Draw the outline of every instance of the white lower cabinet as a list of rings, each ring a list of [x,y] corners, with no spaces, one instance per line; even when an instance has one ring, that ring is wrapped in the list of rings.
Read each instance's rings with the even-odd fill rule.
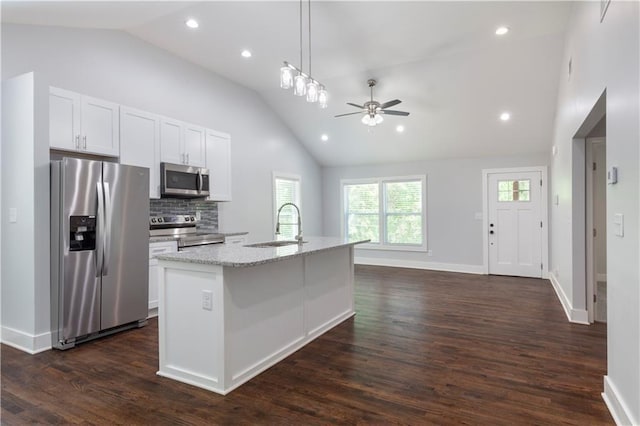
[[[247,243],[247,235],[235,235],[233,236],[226,236],[225,239],[225,245],[243,245]]]
[[[148,308],[149,312],[148,317],[156,317],[158,313],[158,300],[159,296],[158,292],[159,282],[159,270],[158,261],[154,256],[165,253],[177,252],[177,241],[164,241],[160,242],[150,243],[149,254],[149,301]]]

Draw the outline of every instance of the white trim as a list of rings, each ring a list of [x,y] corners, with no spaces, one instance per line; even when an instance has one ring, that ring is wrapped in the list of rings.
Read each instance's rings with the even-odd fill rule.
[[[477,274],[483,274],[482,265],[473,265],[446,263],[418,261],[412,260],[390,259],[371,258],[359,256],[355,256],[354,263],[360,265],[365,265],[406,268],[432,270],[439,271],[464,273]]]
[[[587,139],[585,139],[586,158],[585,159],[585,219],[586,225],[584,230],[585,234],[585,268],[586,282],[585,289],[586,307],[588,314],[588,322],[593,323],[595,319],[595,308],[594,295],[596,290],[594,280],[595,271],[594,250],[594,238],[592,234],[594,227],[593,209],[594,209],[593,195],[594,189],[594,180],[593,171],[591,165],[593,162],[593,144]]]
[[[639,425],[640,421],[637,419],[633,419],[632,413],[622,399],[618,390],[609,377],[610,376],[604,375],[604,391],[601,395],[614,420],[617,425]]]
[[[590,325],[587,311],[583,309],[574,309],[571,303],[566,295],[563,290],[559,282],[556,277],[553,273],[549,273],[549,279],[553,287],[569,321],[569,322],[581,324],[586,325]]]
[[[371,184],[377,184],[379,193],[379,208],[378,206],[379,220],[380,242],[363,244],[358,247],[362,249],[419,252],[427,252],[428,246],[427,242],[428,238],[427,219],[427,174],[418,174],[402,176],[359,178],[349,178],[340,180],[340,236],[345,239],[345,198],[344,185]],[[422,233],[423,243],[419,245],[385,244],[384,241],[386,228],[384,224],[385,216],[383,184],[389,182],[396,182],[419,181],[422,183],[422,223],[423,231]]]
[[[32,355],[52,349],[51,341],[52,337],[50,332],[43,333],[36,335],[29,334],[22,331],[3,326],[1,330],[1,341],[2,343]]]
[[[540,172],[543,184],[541,188],[541,193],[540,216],[543,223],[543,231],[541,235],[541,259],[543,266],[541,277],[545,279],[549,278],[549,259],[548,238],[549,234],[548,189],[547,166],[536,166],[532,167],[507,168],[493,169],[482,169],[482,202],[483,222],[482,226],[483,236],[483,274],[489,274],[489,263],[488,220],[489,216],[488,211],[488,180],[490,174],[499,173],[511,173]]]

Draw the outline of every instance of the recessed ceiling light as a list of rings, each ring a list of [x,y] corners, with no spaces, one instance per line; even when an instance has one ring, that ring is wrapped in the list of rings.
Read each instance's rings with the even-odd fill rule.
[[[199,27],[199,23],[194,19],[188,19],[184,24],[190,28],[194,29]]]
[[[327,134],[322,134],[321,136],[321,140],[325,142],[328,141],[329,138]]]
[[[498,27],[495,32],[496,35],[504,35],[508,33],[510,29],[508,28],[510,27],[502,26],[500,27]]]
[[[504,121],[508,121],[510,118],[511,117],[509,112],[503,112],[500,116],[500,120]]]
[[[396,127],[396,131],[400,133],[404,132],[405,129],[403,125],[399,125]]]
[[[241,56],[245,58],[250,58],[252,55],[251,51],[245,49],[241,52]]]

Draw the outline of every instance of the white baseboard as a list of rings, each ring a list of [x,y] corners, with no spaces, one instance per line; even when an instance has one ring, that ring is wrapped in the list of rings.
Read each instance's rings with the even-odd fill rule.
[[[633,419],[632,414],[624,402],[620,397],[620,395],[616,387],[608,376],[604,376],[604,390],[602,396],[613,418],[617,425],[623,426],[639,425],[640,423],[637,419]]]
[[[1,329],[1,341],[2,343],[33,355],[42,352],[52,349],[51,340],[51,333],[49,332],[36,335],[29,334],[22,331],[3,326]]]
[[[558,281],[556,277],[553,273],[549,273],[549,278],[561,304],[569,321],[575,323],[589,325],[588,317],[588,313],[586,309],[574,309],[572,305]]]
[[[476,274],[484,274],[482,265],[475,265],[457,264],[417,261],[409,260],[387,259],[375,258],[356,256],[354,260],[355,264],[364,265],[396,267],[419,269],[453,272]]]

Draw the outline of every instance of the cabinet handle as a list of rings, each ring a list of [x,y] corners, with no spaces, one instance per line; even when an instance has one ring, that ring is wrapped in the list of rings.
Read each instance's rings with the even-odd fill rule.
[[[85,134],[83,137],[83,147],[86,151],[87,147],[87,138]]]
[[[188,166],[189,162],[189,153],[187,153],[186,156],[186,163]]]
[[[182,164],[186,164],[185,155],[184,153],[181,154],[182,158]]]
[[[76,149],[79,149],[80,147],[80,140],[79,142],[80,137],[81,136],[77,135],[75,137],[75,145]]]

